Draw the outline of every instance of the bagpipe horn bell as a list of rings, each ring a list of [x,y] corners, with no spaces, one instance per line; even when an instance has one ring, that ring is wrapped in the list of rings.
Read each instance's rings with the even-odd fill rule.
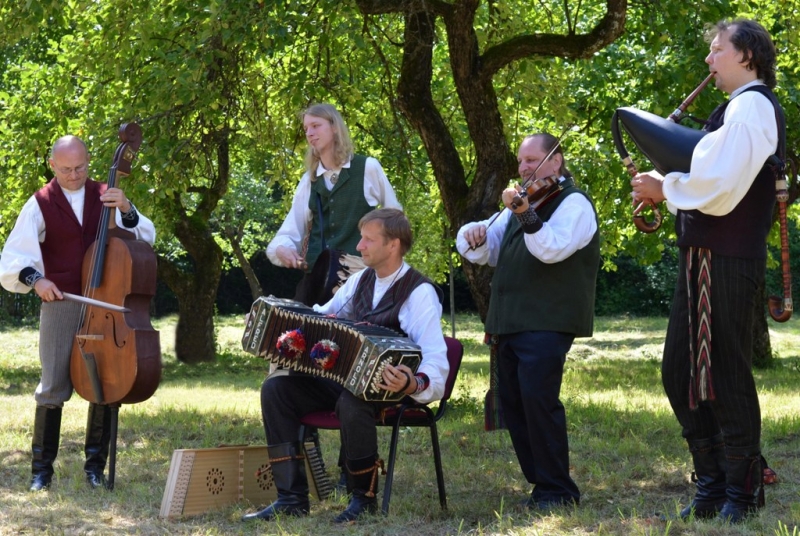
[[[637,147],[650,161],[658,172],[662,174],[676,171],[689,172],[691,163],[692,154],[696,145],[707,132],[680,125],[674,122],[651,113],[630,107],[623,107],[615,110],[619,121]]]

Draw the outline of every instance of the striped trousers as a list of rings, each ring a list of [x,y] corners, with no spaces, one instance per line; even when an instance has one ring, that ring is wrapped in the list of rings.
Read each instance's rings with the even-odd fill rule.
[[[683,437],[690,441],[710,438],[721,432],[728,447],[760,446],[761,418],[759,402],[752,370],[753,322],[756,311],[756,293],[765,276],[765,259],[745,259],[711,254],[710,272],[711,330],[711,376],[714,398],[703,402],[694,410],[689,408],[691,372],[688,293],[692,294],[695,307],[698,293],[694,286],[698,275],[694,265],[688,282],[686,277],[687,249],[681,248],[678,280],[672,303],[662,365],[662,382],[672,408],[682,428]],[[697,322],[692,337],[697,337]]]
[[[40,314],[39,349],[41,368],[41,375],[40,382],[36,389],[35,398],[37,405],[51,407],[61,407],[71,397],[73,390],[70,375],[70,358],[74,339],[82,321],[81,304],[68,301],[42,302]]]

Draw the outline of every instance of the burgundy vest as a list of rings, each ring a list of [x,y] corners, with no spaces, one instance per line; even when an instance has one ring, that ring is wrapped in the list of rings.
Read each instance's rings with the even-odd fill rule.
[[[81,294],[81,272],[84,255],[96,237],[103,206],[99,198],[106,189],[106,184],[87,180],[85,184],[85,195],[82,226],[78,221],[65,195],[55,178],[34,194],[42,213],[45,225],[45,240],[40,244],[45,270],[45,277],[55,283],[61,291]]]

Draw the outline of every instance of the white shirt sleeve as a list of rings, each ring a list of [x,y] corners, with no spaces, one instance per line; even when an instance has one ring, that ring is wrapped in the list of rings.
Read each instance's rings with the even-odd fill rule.
[[[556,263],[564,260],[589,243],[597,230],[597,221],[591,203],[582,195],[575,193],[567,196],[540,230],[535,233],[524,235],[524,241],[529,252],[544,263]],[[500,245],[510,218],[515,216],[508,209],[502,211],[493,224],[487,228],[487,238],[485,244],[471,251],[464,235],[467,230],[477,225],[487,225],[490,220],[466,224],[459,230],[456,240],[456,246],[460,254],[469,261],[478,264],[488,264],[495,267],[499,256]]]
[[[538,232],[524,235],[524,241],[529,252],[544,263],[550,264],[560,262],[566,259],[589,243],[597,230],[597,224],[595,214],[590,202],[582,195],[574,193],[567,196],[554,212],[550,218]]]
[[[449,371],[449,363],[447,359],[447,349],[441,327],[441,318],[442,308],[435,290],[430,284],[424,283],[417,287],[402,306],[400,312],[399,317],[401,328],[408,334],[409,338],[422,348],[423,358],[417,372],[426,374],[430,381],[428,388],[416,394],[410,396],[420,403],[427,403],[441,399],[444,393],[445,384]]]
[[[144,241],[152,246],[155,242],[156,236],[156,231],[152,221],[141,213],[137,208],[139,220],[136,226],[132,228],[125,227],[122,221],[120,210],[116,210],[115,220],[118,227],[127,231],[134,233],[136,239]]]
[[[365,199],[370,206],[374,207],[402,209],[394,191],[381,165],[378,160],[372,157],[367,157],[365,167],[364,193]]]
[[[9,236],[0,255],[0,282],[5,289],[11,292],[24,293],[30,292],[31,288],[19,281],[19,274],[23,269],[31,267],[37,270],[41,275],[45,273],[41,250],[39,244],[44,240],[45,230],[44,220],[37,201],[32,195],[23,207]]]
[[[311,191],[311,183],[309,173],[304,173],[295,191],[290,210],[277,233],[267,246],[266,252],[269,259],[274,265],[284,267],[276,253],[278,247],[285,246],[300,253],[303,240],[307,232],[308,224],[311,218],[311,212],[308,207]]]
[[[456,245],[457,249],[462,256],[469,261],[475,264],[487,264],[491,266],[496,266],[501,242],[510,218],[512,214],[510,210],[504,209],[502,211],[493,215],[493,217],[486,220],[466,224],[459,229],[456,239]],[[464,237],[465,232],[474,227],[481,225],[487,226],[486,233],[486,240],[484,244],[476,248],[471,250],[468,242]]]
[[[664,177],[663,191],[671,211],[696,209],[706,214],[720,216],[730,213],[744,197],[769,156],[775,153],[778,141],[778,133],[774,107],[768,98],[757,92],[749,91],[732,98],[725,112],[724,123],[719,129],[704,136],[694,149],[689,173],[669,173]]]

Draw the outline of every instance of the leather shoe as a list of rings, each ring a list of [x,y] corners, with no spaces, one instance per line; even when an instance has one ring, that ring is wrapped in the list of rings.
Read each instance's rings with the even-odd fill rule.
[[[524,505],[528,510],[536,512],[548,513],[556,509],[565,508],[571,508],[577,506],[578,502],[573,499],[542,499],[536,500],[530,496],[524,504]]]
[[[266,521],[271,521],[280,515],[285,516],[292,516],[301,517],[306,516],[309,512],[308,503],[292,505],[282,503],[280,499],[260,511],[245,515],[240,519],[245,522],[258,519]]]
[[[374,514],[377,510],[377,499],[374,497],[367,497],[361,493],[355,492],[352,496],[347,508],[334,519],[334,523],[340,524],[345,523],[350,523],[354,522],[362,516],[369,514]]]
[[[33,492],[42,491],[47,491],[51,485],[52,475],[45,473],[38,473],[32,477],[31,484],[29,491]]]
[[[86,472],[86,478],[88,483],[92,489],[103,488],[107,487],[106,479],[102,473]]]

